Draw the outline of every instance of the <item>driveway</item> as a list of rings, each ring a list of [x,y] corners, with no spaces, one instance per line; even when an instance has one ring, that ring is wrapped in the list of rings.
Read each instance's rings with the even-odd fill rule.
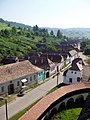
[[[55,78],[52,78],[48,81],[47,81],[36,88],[27,93],[22,97],[17,97],[16,100],[8,104],[8,113],[9,119],[11,117],[18,112],[28,106],[44,96],[54,87],[57,85],[57,76],[53,77]],[[3,107],[0,107],[0,120],[5,120],[5,106],[1,106]],[[60,75],[58,77],[58,83],[62,83],[63,79],[62,73],[60,73]]]

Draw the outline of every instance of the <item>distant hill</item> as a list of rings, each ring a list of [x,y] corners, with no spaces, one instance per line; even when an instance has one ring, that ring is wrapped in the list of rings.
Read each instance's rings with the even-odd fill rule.
[[[2,20],[4,19],[0,18],[0,23],[1,23],[14,26],[17,28],[27,29],[31,29],[32,27],[31,26],[20,23],[8,21],[6,20]]]
[[[50,32],[52,29],[55,35],[57,34],[57,30],[60,29],[63,34],[70,38],[74,38],[72,39],[76,38],[81,39],[83,38],[88,39],[86,38],[90,39],[90,28],[70,28],[66,29],[58,28],[47,28],[49,32]]]
[[[60,29],[62,33],[66,36],[70,38],[77,39],[83,39],[81,38],[88,39],[86,38],[90,39],[90,28],[70,28],[66,29],[58,28],[51,28],[45,27],[46,30],[47,28],[49,33],[52,29],[55,35],[57,34],[57,30]],[[20,23],[13,22],[5,20],[4,21],[1,17],[0,19],[0,23],[3,23],[9,25],[9,24],[16,27],[17,28],[28,29],[32,29],[32,27],[31,26]]]

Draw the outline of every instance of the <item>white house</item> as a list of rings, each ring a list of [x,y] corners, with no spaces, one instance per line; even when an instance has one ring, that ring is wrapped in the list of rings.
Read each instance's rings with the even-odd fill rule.
[[[37,83],[38,77],[38,73],[37,71],[31,63],[27,60],[24,61],[15,63],[6,65],[0,66],[0,95],[6,94],[10,94],[19,92],[22,86],[24,86],[25,83],[25,85]]]
[[[83,67],[81,58],[79,58],[75,59],[72,63],[72,64],[71,68],[70,68],[64,72],[63,77],[64,75],[64,78],[63,83],[68,84],[74,84],[82,81]]]

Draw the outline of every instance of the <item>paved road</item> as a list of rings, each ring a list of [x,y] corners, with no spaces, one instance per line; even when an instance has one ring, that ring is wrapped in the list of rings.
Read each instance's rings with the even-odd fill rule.
[[[47,94],[48,92],[49,91],[54,87],[57,85],[57,76],[55,76],[55,77],[46,82],[34,89],[29,92],[22,97],[17,97],[16,100],[8,104],[8,114],[9,118],[15,114],[29,105],[33,103],[39,99]],[[5,120],[5,106],[1,106],[3,107],[0,107],[0,120]],[[63,77],[61,72],[60,75],[58,77],[58,83],[61,83],[63,81]]]
[[[81,52],[79,52],[79,55],[84,61],[85,65],[89,65],[85,62],[85,59],[86,61],[89,57],[85,55]]]
[[[85,56],[82,52],[79,52],[79,56],[84,60],[87,60],[89,58],[86,54]]]

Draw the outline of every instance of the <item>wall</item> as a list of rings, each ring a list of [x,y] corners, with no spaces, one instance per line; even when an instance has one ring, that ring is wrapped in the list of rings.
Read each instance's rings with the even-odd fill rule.
[[[72,84],[77,83],[77,77],[83,78],[82,77],[82,71],[76,71],[68,70],[68,72],[67,72],[65,77],[64,75],[64,79],[63,83],[70,84]],[[72,78],[72,83],[70,81],[69,83],[69,78]],[[72,72],[73,72],[73,73],[72,74]],[[76,73],[76,74],[75,75],[75,73]]]
[[[7,94],[8,94],[8,87],[10,84],[14,84],[14,93],[15,93],[19,92],[22,86],[22,84],[21,80],[23,79],[27,79],[27,82],[24,84],[27,85],[32,84],[30,85],[37,83],[38,79],[37,73],[35,73],[28,76],[25,76],[21,78],[19,78],[15,80],[13,80],[0,84],[0,95]],[[1,88],[2,90],[2,87],[4,87],[4,91],[2,92]],[[34,74],[36,77],[34,79]],[[32,80],[30,79],[32,76]],[[19,82],[19,86],[18,83],[17,82]]]
[[[45,73],[43,69],[42,71],[38,72],[38,82],[40,82],[44,80],[45,78]]]
[[[43,117],[41,120],[45,120],[46,118],[50,119],[51,115],[54,116],[51,114],[55,114],[56,111],[56,113],[60,111],[60,107],[63,102],[65,106],[63,107],[66,107],[68,102],[71,98],[73,98],[73,102],[75,102],[77,98],[78,100],[80,95],[81,96],[82,96],[84,101],[85,101],[88,95],[88,93],[80,93],[82,94],[74,95],[63,100],[48,110],[48,111]],[[76,102],[76,104],[77,104],[77,103]]]
[[[57,69],[57,68],[58,67],[54,66],[50,68],[50,76],[56,73]]]

